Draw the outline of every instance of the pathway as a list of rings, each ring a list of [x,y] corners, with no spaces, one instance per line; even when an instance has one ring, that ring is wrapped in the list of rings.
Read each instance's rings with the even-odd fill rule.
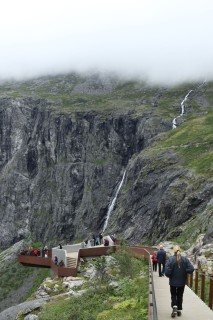
[[[183,298],[183,309],[181,317],[176,317],[176,319],[189,320],[213,320],[213,311],[186,285]],[[153,272],[156,300],[157,306],[158,320],[164,320],[171,319],[171,313],[172,311],[170,302],[171,300],[170,296],[169,279],[165,277],[159,277],[157,272]]]

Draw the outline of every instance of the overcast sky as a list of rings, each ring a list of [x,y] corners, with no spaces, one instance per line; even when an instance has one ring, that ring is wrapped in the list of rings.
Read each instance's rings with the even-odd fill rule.
[[[208,80],[213,78],[213,0],[208,0],[56,0],[0,0],[0,79],[13,77],[18,78],[73,71],[85,71],[89,70],[114,71],[127,75],[136,76],[155,82],[166,82],[170,83],[191,80]]]

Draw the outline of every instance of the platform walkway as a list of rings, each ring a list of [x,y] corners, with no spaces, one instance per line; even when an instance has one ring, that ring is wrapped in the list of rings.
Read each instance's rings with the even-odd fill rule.
[[[186,285],[183,298],[183,309],[181,317],[176,317],[176,319],[185,320],[213,320],[213,311]],[[169,279],[166,277],[159,277],[158,272],[154,272],[153,275],[155,292],[157,308],[158,320],[163,320],[172,319],[171,316],[172,309],[171,308],[171,299],[170,294]]]

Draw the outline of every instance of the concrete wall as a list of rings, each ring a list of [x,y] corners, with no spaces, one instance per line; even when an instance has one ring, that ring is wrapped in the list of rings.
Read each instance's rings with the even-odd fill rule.
[[[54,261],[55,256],[59,257],[58,258],[58,262],[60,262],[62,259],[64,262],[65,266],[67,266],[67,261],[66,257],[67,255],[67,251],[63,249],[55,248],[53,248],[52,251],[52,260]]]

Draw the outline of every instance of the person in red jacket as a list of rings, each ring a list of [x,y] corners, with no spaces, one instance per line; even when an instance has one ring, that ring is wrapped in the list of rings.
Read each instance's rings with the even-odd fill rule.
[[[155,251],[152,256],[152,259],[153,271],[157,271],[157,262],[158,264],[157,256],[157,252]]]
[[[38,256],[38,250],[36,249],[35,248],[33,252],[35,256]]]

